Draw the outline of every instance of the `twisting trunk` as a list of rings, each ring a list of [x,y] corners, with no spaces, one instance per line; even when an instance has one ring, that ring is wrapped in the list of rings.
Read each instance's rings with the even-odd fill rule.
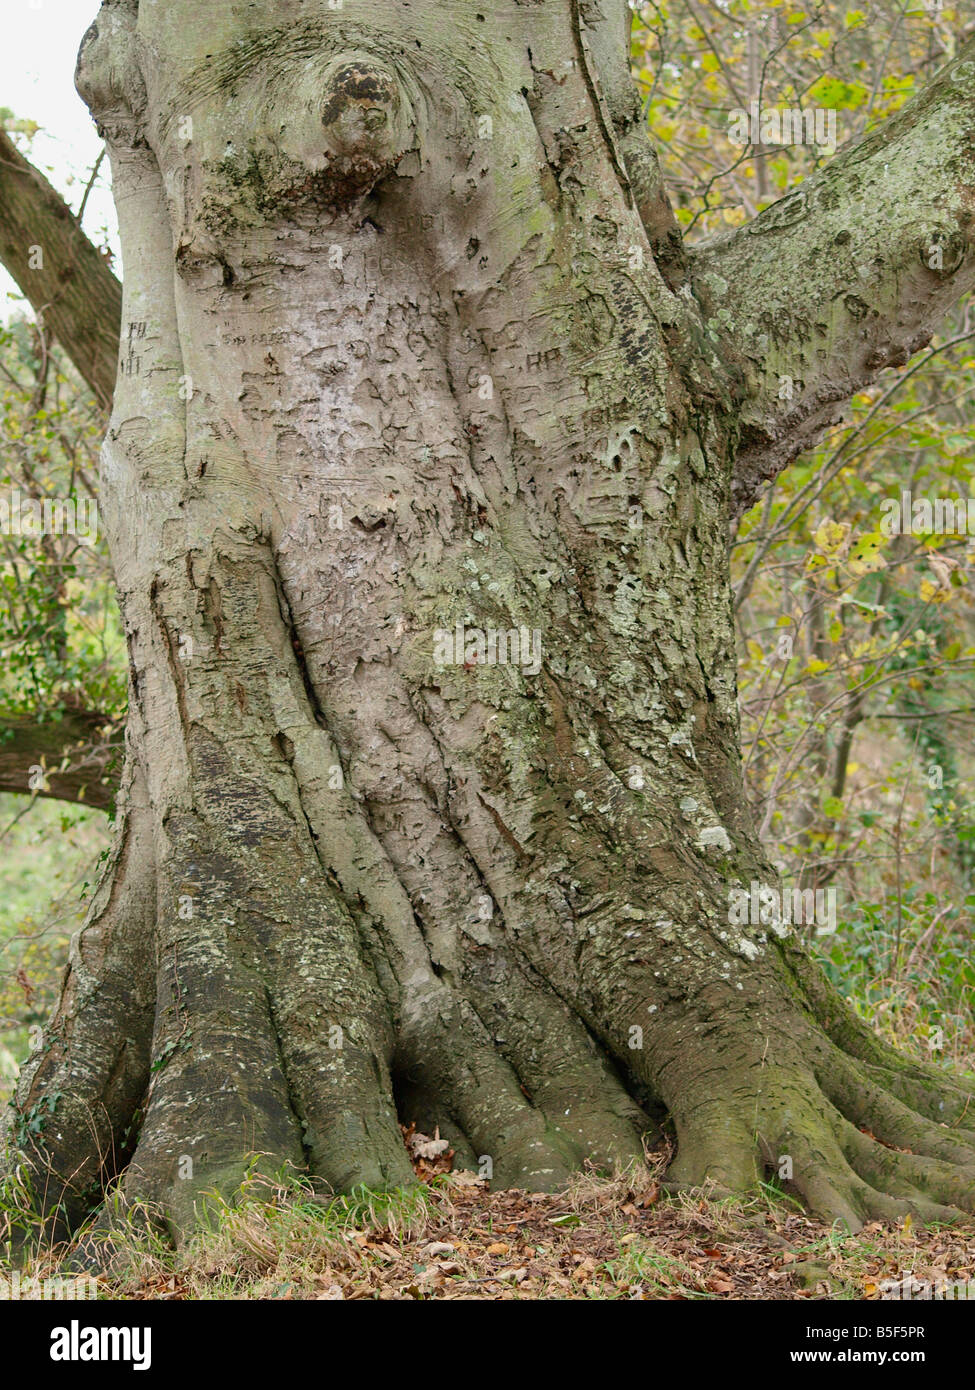
[[[819,1213],[849,1220],[975,1206],[975,1130],[961,1127],[972,1087],[896,1058],[840,1005],[788,930],[733,925],[729,889],[769,875],[742,797],[727,544],[735,450],[746,391],[779,468],[788,450],[759,398],[772,368],[733,340],[720,272],[719,249],[695,291],[628,79],[625,7],[552,0],[531,4],[276,3],[258,7],[108,0],[82,47],[78,81],[110,144],[124,251],[123,355],[100,485],[131,660],[128,768],[118,854],[73,957],[58,1015],[21,1081],[20,1114],[57,1097],[34,1153],[77,1193],[124,1165],[126,1195],[159,1201],[182,1228],[202,1190],[234,1188],[255,1152],[270,1169],[293,1163],[342,1188],[411,1181],[396,1117],[440,1126],[466,1163],[490,1156],[498,1182],[550,1188],[584,1163],[634,1159],[662,1109],[677,1133],[672,1181],[744,1189],[788,1155],[795,1187]],[[747,488],[755,479],[758,427],[751,426]]]

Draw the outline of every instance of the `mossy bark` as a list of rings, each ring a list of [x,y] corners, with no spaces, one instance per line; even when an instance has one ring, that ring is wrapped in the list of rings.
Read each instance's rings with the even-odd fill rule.
[[[234,1189],[250,1161],[309,1170],[337,1188],[411,1181],[396,1118],[438,1124],[468,1160],[490,1158],[496,1181],[551,1188],[583,1164],[633,1160],[665,1111],[677,1134],[673,1181],[745,1189],[789,1156],[794,1185],[821,1214],[848,1219],[975,1206],[975,1129],[964,1120],[967,1086],[901,1063],[858,1029],[790,935],[730,925],[729,889],[768,874],[742,795],[727,546],[735,454],[747,373],[701,309],[627,76],[624,12],[554,0],[504,8],[278,3],[245,20],[237,8],[107,2],[82,47],[78,82],[110,142],[125,257],[122,363],[102,469],[103,500],[131,659],[128,770],[119,855],[78,947],[45,1048],[24,1071],[19,1112],[58,1097],[32,1158],[57,1197],[123,1168],[126,1196],[159,1202],[182,1228],[208,1188]],[[506,634],[505,663],[469,637]],[[442,642],[461,627],[461,650],[445,662]]]

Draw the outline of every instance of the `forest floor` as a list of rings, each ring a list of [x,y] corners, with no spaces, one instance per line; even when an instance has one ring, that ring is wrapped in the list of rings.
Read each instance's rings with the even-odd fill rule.
[[[218,1208],[209,1228],[177,1253],[158,1237],[128,1232],[119,1240],[116,1273],[99,1279],[98,1297],[114,1300],[620,1300],[873,1300],[888,1297],[891,1281],[975,1282],[975,1226],[928,1228],[907,1221],[897,1227],[871,1223],[854,1236],[811,1219],[774,1189],[748,1201],[715,1201],[660,1192],[661,1159],[651,1159],[650,1167],[611,1179],[583,1176],[567,1191],[553,1195],[507,1190],[494,1192],[470,1174],[441,1174],[409,1193],[325,1200],[295,1186],[274,1188],[255,1178],[236,1205]],[[60,1251],[30,1262],[36,1277],[57,1274]]]

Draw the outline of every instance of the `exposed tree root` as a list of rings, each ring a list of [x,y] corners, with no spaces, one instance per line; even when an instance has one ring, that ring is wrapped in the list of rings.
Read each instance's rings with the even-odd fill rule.
[[[350,916],[325,881],[301,884],[290,921],[273,921],[253,868],[246,902],[240,902],[241,866],[214,849],[199,818],[168,826],[169,849],[186,865],[188,841],[195,845],[195,892],[239,904],[226,928],[205,930],[175,909],[156,933],[159,958],[155,985],[131,976],[135,932],[147,932],[145,883],[133,854],[140,816],[134,807],[120,831],[119,849],[78,946],[48,1049],[25,1070],[18,1105],[24,1120],[52,1096],[50,1120],[23,1145],[43,1205],[77,1221],[124,1164],[123,1197],[165,1211],[174,1233],[190,1230],[209,1191],[231,1194],[251,1169],[309,1171],[335,1191],[408,1185],[413,1178],[398,1119],[449,1139],[459,1165],[475,1167],[501,1185],[551,1191],[588,1163],[603,1170],[632,1160],[658,1132],[632,1094],[647,1083],[668,1095],[670,1075],[648,1077],[642,1054],[610,1056],[528,964],[507,957],[501,944],[470,944],[473,966],[453,983],[428,967],[424,980],[384,1000],[364,962]],[[844,1051],[811,1013],[779,1008],[776,1024],[742,1050],[741,1035],[712,1026],[698,1069],[669,1104],[678,1143],[669,1183],[737,1193],[775,1175],[817,1215],[856,1230],[865,1220],[950,1220],[975,1211],[975,1130],[963,1127],[967,1082],[900,1059],[843,1014],[818,985],[799,992],[812,1008],[829,1002],[828,1032],[869,1056]],[[150,1059],[146,1044],[154,989],[155,1026]],[[943,1106],[958,1120],[938,1122]],[[84,973],[98,967],[98,985]]]
[[[312,683],[299,673],[272,567],[262,546],[217,549],[193,586],[178,567],[154,591],[146,627],[168,652],[177,771],[154,769],[155,802],[170,809],[150,812],[145,779],[132,759],[117,848],[74,952],[61,1004],[43,1051],[25,1068],[17,1103],[20,1138],[42,1203],[76,1222],[121,1170],[124,1201],[162,1210],[176,1234],[190,1230],[210,1192],[234,1193],[250,1170],[309,1172],[335,1191],[408,1185],[415,1179],[398,1122],[439,1128],[458,1156],[501,1185],[554,1190],[587,1164],[604,1170],[633,1161],[658,1137],[657,1110],[667,1110],[677,1135],[670,1181],[740,1192],[775,1174],[819,1215],[857,1228],[866,1219],[944,1219],[975,1210],[975,1087],[895,1055],[850,1013],[795,942],[774,940],[732,951],[722,931],[726,886],[702,851],[680,845],[653,805],[638,819],[608,764],[562,755],[569,705],[556,703],[546,779],[567,800],[585,773],[603,801],[574,817],[560,844],[542,819],[534,856],[547,870],[527,892],[517,816],[492,802],[432,714],[426,726],[385,667],[376,676],[384,757],[341,753],[331,726],[367,741],[350,704],[324,718]],[[225,660],[200,661],[191,685],[174,655],[172,610],[195,614],[201,651],[216,629],[243,665],[239,681]],[[218,737],[209,707],[236,705],[238,730]],[[328,772],[362,765],[360,783]]]

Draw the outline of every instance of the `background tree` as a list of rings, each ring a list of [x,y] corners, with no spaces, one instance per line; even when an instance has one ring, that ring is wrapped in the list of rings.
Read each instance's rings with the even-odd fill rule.
[[[33,1029],[48,1017],[57,997],[57,978],[64,964],[67,933],[78,924],[78,898],[103,848],[107,822],[82,810],[111,811],[121,768],[125,696],[125,658],[104,538],[98,536],[95,477],[104,416],[61,350],[38,325],[16,320],[0,335],[0,607],[0,790],[22,795],[0,797],[0,902],[0,1093],[4,1093]],[[82,524],[63,531],[44,531],[34,520],[52,500]]]
[[[94,247],[80,226],[102,161],[80,182],[77,214],[30,161],[38,124],[0,107],[0,259],[18,282],[28,308],[14,312],[0,332],[0,638],[4,660],[0,685],[0,791],[21,796],[0,795],[0,901],[0,1093],[5,1103],[18,1063],[54,1005],[69,934],[80,924],[90,876],[104,852],[108,823],[83,809],[111,812],[120,774],[127,669],[107,553],[97,522],[97,456],[116,374],[121,291],[104,248]],[[82,524],[47,530],[30,516],[53,504],[57,514]]]

